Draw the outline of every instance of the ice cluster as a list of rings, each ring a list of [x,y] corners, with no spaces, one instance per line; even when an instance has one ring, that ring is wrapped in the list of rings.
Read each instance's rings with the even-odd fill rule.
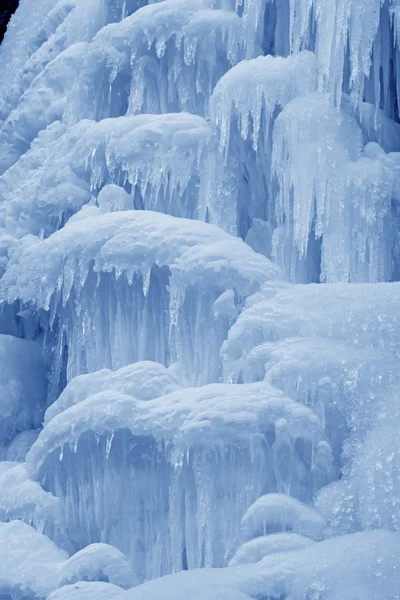
[[[20,0],[0,48],[0,600],[397,600],[400,596],[400,315],[400,0]]]

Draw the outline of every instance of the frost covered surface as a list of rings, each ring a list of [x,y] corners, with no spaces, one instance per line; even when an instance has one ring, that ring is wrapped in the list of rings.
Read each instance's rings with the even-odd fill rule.
[[[21,0],[0,49],[0,508],[0,597],[5,600],[123,600],[339,600],[398,600],[400,585],[398,562],[400,547],[399,330],[400,270],[400,3],[396,0],[162,0]]]

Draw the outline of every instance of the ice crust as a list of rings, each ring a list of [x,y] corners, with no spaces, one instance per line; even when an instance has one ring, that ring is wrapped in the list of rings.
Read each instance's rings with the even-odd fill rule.
[[[400,504],[399,373],[400,228],[400,0],[20,0],[0,50],[0,600],[399,600]]]

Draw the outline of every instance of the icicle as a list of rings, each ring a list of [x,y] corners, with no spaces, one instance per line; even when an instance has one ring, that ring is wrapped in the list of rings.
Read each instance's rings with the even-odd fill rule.
[[[112,443],[115,435],[115,433],[113,430],[111,433],[107,434],[106,441],[106,460],[108,460],[111,450]]]

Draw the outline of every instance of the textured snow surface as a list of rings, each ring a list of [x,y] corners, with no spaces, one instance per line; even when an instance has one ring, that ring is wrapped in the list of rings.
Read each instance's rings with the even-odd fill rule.
[[[0,600],[400,600],[400,316],[400,0],[20,0],[0,50]]]

